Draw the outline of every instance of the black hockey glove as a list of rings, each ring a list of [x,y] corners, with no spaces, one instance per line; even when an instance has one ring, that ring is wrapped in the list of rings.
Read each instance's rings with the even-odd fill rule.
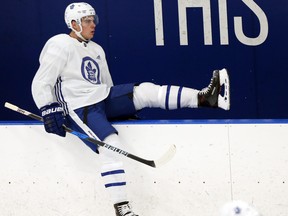
[[[44,125],[46,132],[51,133],[57,134],[58,135],[64,137],[66,136],[66,132],[62,126],[64,123],[65,125],[66,120],[64,116],[63,109],[57,102],[47,105],[41,108],[40,111],[43,119]]]

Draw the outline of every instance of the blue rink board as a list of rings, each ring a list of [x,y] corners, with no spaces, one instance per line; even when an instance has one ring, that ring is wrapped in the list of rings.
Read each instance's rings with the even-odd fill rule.
[[[123,121],[111,122],[115,125],[130,124],[184,124],[288,124],[288,119],[224,119],[226,120],[220,119],[222,120],[214,119],[208,119],[194,120],[189,119],[185,120],[131,120]],[[41,125],[42,123],[38,121],[0,121],[0,125]]]

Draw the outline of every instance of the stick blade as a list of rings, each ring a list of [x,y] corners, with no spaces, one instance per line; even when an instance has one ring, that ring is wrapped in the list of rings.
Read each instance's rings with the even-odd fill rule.
[[[172,144],[174,145],[171,145],[167,151],[162,157],[157,160],[154,161],[155,165],[155,169],[156,168],[165,164],[171,160],[174,156],[176,153],[176,145]]]

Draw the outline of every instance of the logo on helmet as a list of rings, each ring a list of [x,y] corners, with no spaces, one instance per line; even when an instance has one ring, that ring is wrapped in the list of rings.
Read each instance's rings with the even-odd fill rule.
[[[98,24],[99,20],[99,19],[93,7],[87,3],[81,2],[79,3],[73,3],[67,6],[64,15],[65,22],[67,25],[67,27],[73,30],[71,23],[73,20],[77,22],[79,24],[81,24],[81,18],[85,17],[86,16],[95,16],[95,23]]]
[[[82,61],[81,70],[82,75],[84,79],[85,79],[91,83],[94,84],[99,84],[101,83],[100,78],[100,72],[98,63],[96,61],[89,57],[84,57]]]

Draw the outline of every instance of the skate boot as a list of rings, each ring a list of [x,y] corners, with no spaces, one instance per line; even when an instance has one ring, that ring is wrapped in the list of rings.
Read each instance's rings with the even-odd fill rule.
[[[217,108],[217,107],[221,108],[225,110],[229,110],[230,108],[230,87],[228,71],[226,69],[222,69],[221,71],[217,70],[213,71],[213,75],[212,77],[209,85],[201,90],[198,94],[198,107],[208,107]],[[224,92],[222,97],[221,93],[221,87],[224,86]]]
[[[126,202],[123,202],[115,204],[114,205],[116,216],[139,216],[134,213],[133,212],[131,207],[128,201],[124,201]]]

